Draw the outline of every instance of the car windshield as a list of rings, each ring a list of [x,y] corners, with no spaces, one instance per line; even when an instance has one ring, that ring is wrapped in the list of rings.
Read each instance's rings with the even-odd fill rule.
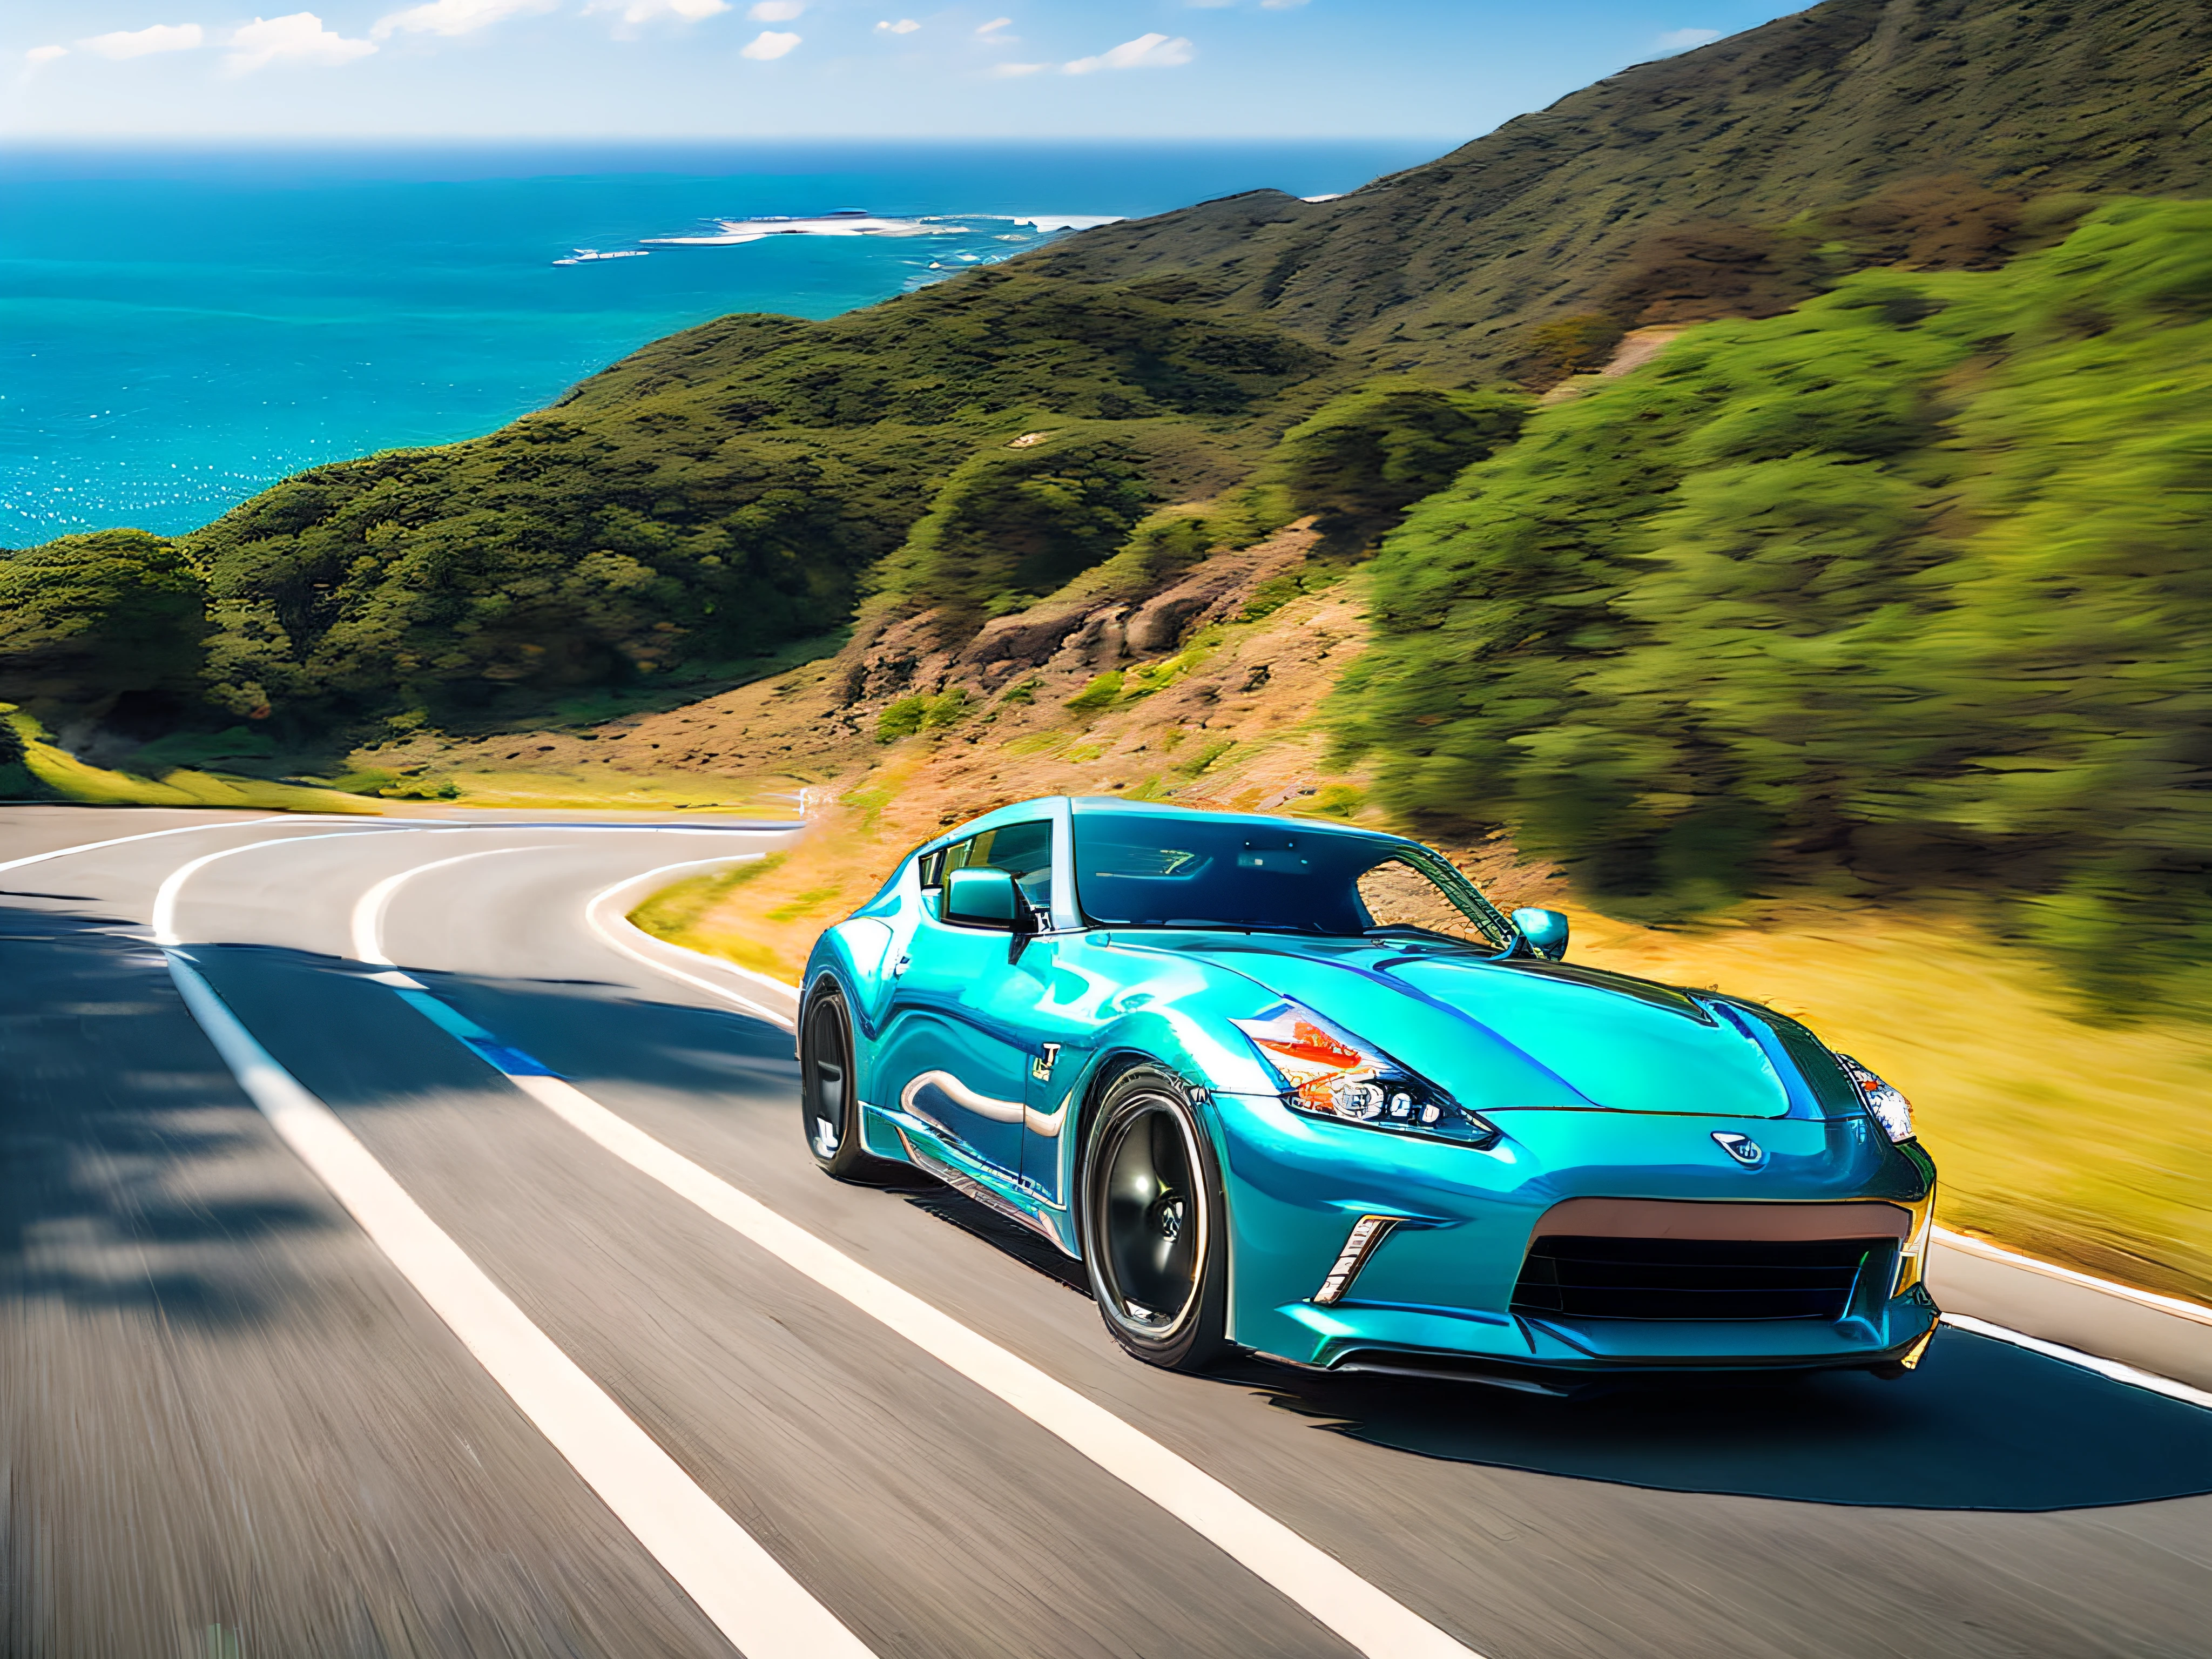
[[[1395,932],[1443,935],[1498,950],[1511,940],[1510,926],[1449,862],[1419,845],[1326,829],[1173,815],[1077,811],[1073,827],[1078,902],[1086,919],[1099,926],[1212,928],[1352,936]]]

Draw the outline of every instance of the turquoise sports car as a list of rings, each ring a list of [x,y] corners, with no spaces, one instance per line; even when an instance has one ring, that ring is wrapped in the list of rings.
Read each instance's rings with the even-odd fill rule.
[[[1322,823],[1065,797],[1029,801],[973,819],[915,850],[873,900],[823,933],[806,968],[799,1030],[804,1129],[814,1158],[834,1177],[878,1181],[910,1165],[1024,1225],[1082,1262],[1108,1329],[1139,1358],[1188,1370],[1239,1349],[1302,1367],[1461,1378],[1563,1395],[1634,1375],[1911,1369],[1929,1340],[1937,1310],[1922,1281],[1936,1178],[1899,1092],[1793,1020],[1753,1003],[1566,963],[1567,919],[1547,909],[1502,914],[1442,855],[1409,839]]]

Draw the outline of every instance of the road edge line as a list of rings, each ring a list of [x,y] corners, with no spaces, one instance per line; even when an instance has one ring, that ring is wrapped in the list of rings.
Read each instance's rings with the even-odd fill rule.
[[[155,944],[166,948],[185,944],[176,930],[176,913],[187,882],[203,868],[229,858],[276,846],[383,833],[376,830],[336,831],[306,836],[273,838],[211,853],[192,860],[172,871],[158,886],[149,914],[149,927]]]
[[[1985,1240],[1939,1226],[1932,1231],[1936,1242],[1966,1255],[1995,1261],[2126,1300],[2153,1310],[2202,1324],[2212,1325],[2212,1309],[2184,1299],[2144,1290],[2020,1253]]]
[[[746,1659],[877,1659],[872,1651],[793,1577],[537,1325],[422,1209],[330,1108],[275,1060],[185,957],[166,950],[170,973],[189,1010],[243,1089],[288,1146],[327,1188],[509,1398],[651,1556]]]
[[[649,968],[738,1005],[788,1030],[796,1030],[796,1013],[784,1013],[733,990],[663,962],[622,937],[624,932],[661,949],[680,951],[720,969],[798,996],[796,986],[656,938],[629,922],[626,915],[609,921],[601,915],[602,909],[626,890],[677,871],[744,862],[765,857],[765,854],[757,853],[666,865],[627,878],[592,896],[582,908],[586,926],[606,945]]]
[[[400,888],[417,876],[465,861],[506,854],[559,849],[555,843],[533,846],[484,848],[423,864],[410,866],[375,883],[357,899],[349,915],[349,940],[355,959],[374,966],[390,967],[398,965],[383,951],[382,931],[390,904]],[[436,830],[428,834],[465,833],[459,830]]]
[[[2212,1410],[2212,1394],[2130,1365],[2033,1336],[1974,1316],[1946,1312],[1939,1316],[1940,1322],[1966,1332],[2005,1343],[2094,1373],[2118,1382],[2203,1409]]]
[[[377,817],[375,813],[302,815],[276,813],[261,817],[174,826],[167,829],[68,846],[0,862],[0,873],[55,859],[177,834],[203,832],[226,828],[248,828],[280,822],[353,822],[361,817]],[[65,806],[69,803],[51,803]]]

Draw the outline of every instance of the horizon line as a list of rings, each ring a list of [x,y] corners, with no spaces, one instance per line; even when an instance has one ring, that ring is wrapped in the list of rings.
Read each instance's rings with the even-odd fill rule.
[[[1420,133],[1079,134],[1018,133],[935,134],[908,133],[781,135],[760,134],[654,135],[651,134],[332,134],[293,133],[207,134],[145,133],[118,136],[62,134],[0,134],[0,151],[15,149],[117,149],[155,145],[171,147],[267,147],[311,144],[351,148],[374,145],[608,144],[612,145],[870,143],[1127,143],[1135,145],[1203,143],[1419,143],[1472,142],[1464,135]]]

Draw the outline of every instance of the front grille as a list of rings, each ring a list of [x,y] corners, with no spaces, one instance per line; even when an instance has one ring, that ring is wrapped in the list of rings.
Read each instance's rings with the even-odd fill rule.
[[[1571,1318],[1688,1321],[1836,1320],[1844,1315],[1857,1274],[1869,1253],[1893,1248],[1887,1240],[1860,1238],[1810,1241],[1739,1241],[1548,1235],[1533,1242],[1511,1303],[1515,1313]]]

